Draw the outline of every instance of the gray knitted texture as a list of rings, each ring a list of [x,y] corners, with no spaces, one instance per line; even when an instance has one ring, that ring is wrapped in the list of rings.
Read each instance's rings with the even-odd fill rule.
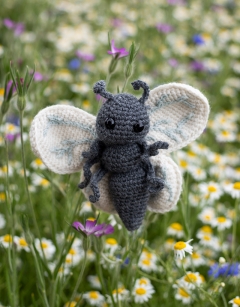
[[[164,188],[164,181],[161,177],[156,177],[154,169],[150,161],[150,156],[154,156],[158,154],[158,149],[168,149],[168,143],[159,141],[147,146],[145,139],[150,127],[150,122],[145,102],[148,98],[149,94],[149,88],[145,82],[138,80],[132,83],[134,89],[137,90],[143,88],[144,91],[142,96],[139,100],[135,96],[126,93],[113,95],[105,90],[105,81],[98,81],[93,88],[94,92],[107,99],[101,108],[97,116],[96,125],[97,138],[92,144],[88,152],[83,152],[83,156],[86,160],[83,167],[84,173],[84,181],[79,184],[79,188],[83,189],[89,186],[93,193],[88,199],[93,203],[98,202],[100,195],[98,184],[105,174],[109,173],[109,191],[115,209],[119,215],[126,228],[130,231],[138,229],[141,225],[145,215],[150,195],[156,194]],[[98,171],[92,174],[90,169],[95,163],[99,163],[99,167]]]

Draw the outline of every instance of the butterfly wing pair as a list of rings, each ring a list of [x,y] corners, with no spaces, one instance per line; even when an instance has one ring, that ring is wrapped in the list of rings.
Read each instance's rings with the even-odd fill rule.
[[[209,113],[209,105],[205,96],[199,91],[191,86],[177,83],[170,83],[158,87],[150,91],[149,97],[145,104],[149,106],[150,130],[145,140],[150,144],[159,141],[167,142],[169,145],[168,149],[163,151],[159,154],[150,158],[155,170],[156,176],[164,180],[164,188],[156,195],[150,197],[148,205],[148,210],[161,213],[169,211],[176,205],[181,193],[182,179],[180,171],[178,167],[168,154],[187,145],[198,137],[203,131],[206,126]],[[97,138],[95,126],[96,122],[96,117],[78,108],[66,105],[55,105],[42,110],[37,114],[32,123],[30,131],[30,141],[33,152],[39,157],[49,169],[58,174],[68,174],[81,171],[84,163],[82,153],[88,150],[92,142]],[[109,191],[109,174],[106,174],[99,183],[100,198],[98,202],[94,204],[97,208],[110,213],[116,213]],[[83,191],[87,199],[92,193],[91,188],[87,187]],[[94,165],[93,171],[97,170],[98,165]]]

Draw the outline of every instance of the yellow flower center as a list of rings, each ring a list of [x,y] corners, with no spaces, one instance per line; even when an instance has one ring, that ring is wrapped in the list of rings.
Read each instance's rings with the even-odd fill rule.
[[[221,160],[221,156],[218,154],[216,154],[213,161],[216,163],[219,163]]]
[[[205,241],[210,241],[211,239],[211,237],[206,235],[204,235],[203,238]]]
[[[208,185],[208,190],[210,193],[218,191],[217,190],[217,188],[215,186],[211,185],[209,187]]]
[[[44,186],[48,186],[49,185],[49,181],[48,180],[43,178],[40,182],[40,185]]]
[[[89,100],[84,100],[82,104],[83,106],[83,108],[89,108],[91,104],[90,104]]]
[[[182,168],[186,168],[188,165],[188,163],[184,160],[180,160],[180,163],[179,163]]]
[[[197,169],[196,172],[199,176],[202,172],[202,169]]]
[[[222,135],[227,137],[228,136],[231,134],[227,131],[225,130],[223,130],[222,133]]]
[[[137,288],[135,292],[136,292],[136,294],[140,295],[144,295],[146,293],[146,289],[142,288]]]
[[[204,225],[206,226],[201,227],[201,230],[202,232],[211,234],[212,232],[212,228],[210,226]],[[210,219],[209,215],[207,220],[209,220]]]
[[[191,256],[193,259],[199,259],[200,257],[200,255],[198,253],[194,252],[193,252]]]
[[[240,190],[240,182],[235,182],[233,186],[234,189],[239,190]]]
[[[7,166],[3,166],[1,169],[2,172],[7,173]]]
[[[7,128],[8,131],[10,132],[14,131],[15,127],[13,124],[9,124]]]
[[[42,160],[38,158],[35,160],[35,163],[39,166],[43,164]]]
[[[12,243],[13,239],[11,235],[8,234],[4,236],[3,241],[7,243]]]
[[[240,167],[238,168],[236,168],[236,172],[239,173],[240,173]]]
[[[140,279],[139,282],[140,285],[145,284],[143,285],[147,285],[147,281],[144,279]]]
[[[181,231],[183,228],[181,224],[179,223],[173,223],[169,226],[172,228],[177,231]]]
[[[220,217],[217,218],[217,219],[219,223],[225,223],[226,222],[226,218],[222,216]]]
[[[233,299],[233,302],[239,306],[240,306],[240,298],[237,298]]]
[[[25,239],[24,238],[20,238],[19,240],[19,244],[24,247],[28,246],[28,245]]]
[[[65,262],[69,264],[72,263],[72,259],[70,258],[66,258]]]
[[[75,250],[72,248],[69,250],[69,254],[74,255],[76,255],[77,254]]]
[[[188,274],[184,277],[184,279],[185,281],[191,283],[192,282],[196,282],[197,280],[197,276],[195,274],[191,273],[190,273]]]
[[[118,294],[116,293],[121,294],[124,290],[124,288],[117,288],[119,289],[115,289],[111,292],[114,294]]]
[[[177,242],[174,246],[174,249],[177,250],[181,250],[185,248],[187,246],[185,242],[181,241]]]
[[[211,216],[209,215],[205,215],[204,217],[206,218],[204,219],[208,221],[211,220]]]
[[[41,245],[43,249],[47,248],[48,247],[48,243],[44,242],[42,242]]]
[[[187,154],[192,157],[195,157],[197,155],[192,151],[188,151]]]
[[[4,96],[4,88],[0,88],[0,96]]]
[[[92,217],[88,217],[90,218],[87,218],[87,220],[92,221],[96,221],[96,219]]]
[[[175,242],[173,238],[169,238],[165,241],[167,242],[165,243],[172,244]]]
[[[190,295],[182,288],[179,288],[178,290],[179,296],[180,294],[183,298],[184,297],[188,298]]]
[[[145,254],[146,258],[151,259],[152,259],[152,253],[146,251]]]
[[[0,201],[5,201],[6,200],[6,196],[4,192],[1,192],[0,195]]]
[[[142,264],[149,266],[150,264],[150,260],[146,258],[147,259],[143,259],[142,262]]]
[[[117,245],[117,243],[116,239],[112,238],[108,238],[107,240],[106,238],[106,243],[113,246],[116,245]]]
[[[68,302],[63,306],[70,307],[75,307],[77,303],[78,302],[73,301],[72,302]]]
[[[92,299],[97,299],[98,297],[98,293],[96,291],[93,291],[89,292],[89,297]]]

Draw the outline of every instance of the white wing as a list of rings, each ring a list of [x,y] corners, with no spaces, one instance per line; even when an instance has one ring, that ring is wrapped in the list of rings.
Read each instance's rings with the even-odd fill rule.
[[[162,152],[165,154],[176,150],[185,146],[197,138],[203,131],[207,123],[209,112],[209,106],[208,101],[204,95],[198,90],[188,85],[177,83],[171,83],[162,85],[150,91],[150,94],[146,104],[150,106],[149,117],[150,115],[150,130],[147,136],[147,142],[152,143],[158,141],[164,141],[169,143],[169,149]]]
[[[73,173],[81,170],[83,163],[82,151],[87,151],[91,143],[96,137],[95,125],[96,117],[80,109],[66,105],[57,105],[49,107],[42,110],[35,116],[30,129],[30,141],[33,152],[39,157],[40,157],[46,166],[51,170],[56,173],[62,174]]]

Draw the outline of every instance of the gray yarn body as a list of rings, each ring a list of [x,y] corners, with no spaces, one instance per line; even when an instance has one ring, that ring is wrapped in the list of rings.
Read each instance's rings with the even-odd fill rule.
[[[115,208],[120,217],[127,229],[131,231],[139,228],[145,216],[149,196],[146,171],[143,168],[141,160],[141,150],[138,144],[131,144],[127,145],[118,145],[107,147],[102,156],[102,164],[107,170],[111,172],[109,179],[109,189],[113,202]]]
[[[105,83],[101,80],[94,85],[94,92],[98,93],[107,99],[101,108],[97,116],[96,123],[96,130],[98,137],[92,144],[88,152],[83,152],[83,156],[86,160],[83,168],[85,180],[79,184],[79,188],[84,188],[89,185],[94,194],[89,196],[89,200],[93,203],[97,202],[101,196],[98,187],[98,183],[106,173],[110,172],[109,181],[109,191],[115,208],[126,228],[130,231],[138,229],[142,223],[146,210],[149,197],[152,194],[156,194],[165,187],[163,180],[155,175],[154,169],[150,161],[150,156],[154,156],[158,154],[158,149],[168,149],[168,143],[159,141],[147,146],[145,138],[149,131],[150,123],[147,107],[143,105],[149,94],[149,87],[142,81],[138,80],[132,83],[134,89],[144,88],[144,92],[142,96],[139,100],[134,96],[126,93],[113,95],[105,91]],[[95,163],[99,163],[99,169],[92,175],[91,168]]]

